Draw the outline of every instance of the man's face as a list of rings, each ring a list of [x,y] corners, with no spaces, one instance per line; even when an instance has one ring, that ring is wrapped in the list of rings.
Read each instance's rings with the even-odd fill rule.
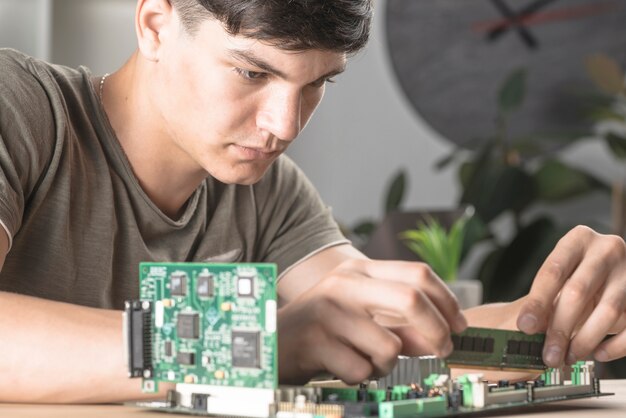
[[[157,68],[158,93],[152,96],[164,122],[165,135],[171,138],[181,162],[205,171],[224,183],[253,184],[259,180],[271,164],[297,136],[304,127],[322,98],[326,82],[345,68],[345,54],[318,50],[295,52],[283,50],[260,41],[229,35],[220,23],[214,20],[204,21],[194,36],[186,35],[176,18],[160,35],[162,41]]]

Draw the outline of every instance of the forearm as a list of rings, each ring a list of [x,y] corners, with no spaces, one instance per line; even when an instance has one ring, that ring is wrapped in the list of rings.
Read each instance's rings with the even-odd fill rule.
[[[0,380],[0,401],[14,402],[79,403],[114,402],[148,397],[141,392],[141,379],[128,379],[126,370],[122,332],[122,315],[120,311],[96,309],[0,292],[0,335],[4,336],[0,347],[0,368],[4,377]]]
[[[470,326],[478,327],[497,328],[502,329],[517,330],[517,317],[523,302],[525,298],[523,297],[512,302],[506,303],[496,303],[483,305],[465,310],[464,313]]]

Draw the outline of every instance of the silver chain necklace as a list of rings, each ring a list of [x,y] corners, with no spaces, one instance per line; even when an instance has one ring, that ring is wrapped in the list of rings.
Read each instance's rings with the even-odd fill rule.
[[[99,98],[102,103],[103,95],[103,89],[106,78],[109,76],[109,73],[105,73],[102,77],[99,84]]]

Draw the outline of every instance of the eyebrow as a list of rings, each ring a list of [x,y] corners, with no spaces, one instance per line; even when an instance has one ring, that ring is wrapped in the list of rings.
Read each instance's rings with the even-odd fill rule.
[[[266,72],[283,79],[288,79],[287,75],[283,72],[275,68],[270,64],[250,51],[233,49],[229,51],[229,55],[237,60],[245,62]],[[345,71],[345,64],[323,75],[313,82],[314,83],[320,80],[335,76]]]

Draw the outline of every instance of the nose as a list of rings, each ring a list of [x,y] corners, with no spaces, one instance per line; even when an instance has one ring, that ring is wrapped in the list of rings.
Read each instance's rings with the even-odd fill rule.
[[[296,92],[276,92],[268,97],[263,106],[257,115],[257,127],[262,131],[284,141],[292,141],[297,137],[301,129],[302,96],[300,91]]]

